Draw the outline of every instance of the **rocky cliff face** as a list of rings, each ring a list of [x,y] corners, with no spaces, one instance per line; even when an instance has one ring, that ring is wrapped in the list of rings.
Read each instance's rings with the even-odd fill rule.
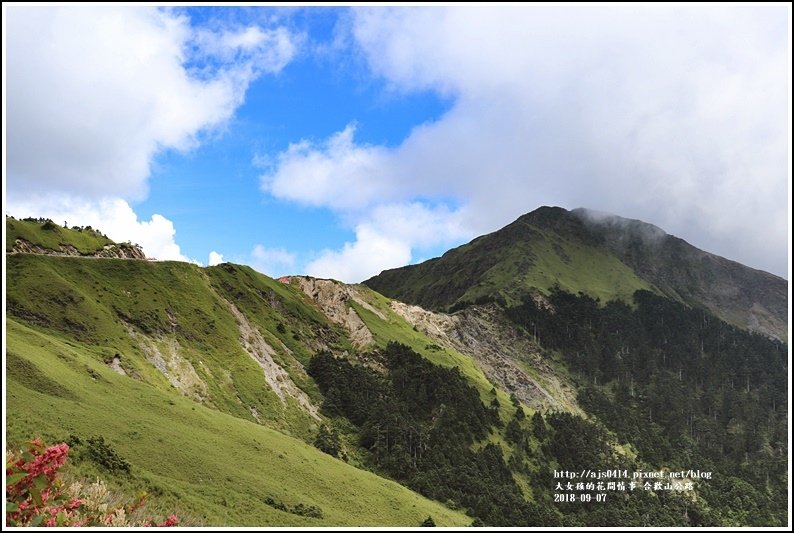
[[[354,286],[347,285],[333,280],[312,278],[305,276],[294,276],[288,279],[295,279],[303,292],[317,304],[329,320],[346,328],[349,332],[351,341],[355,347],[362,348],[374,344],[374,339],[371,333],[354,309],[348,306],[348,301],[352,300],[380,316],[380,312],[373,308],[357,294]]]
[[[574,387],[541,356],[541,350],[527,335],[506,318],[497,305],[472,306],[452,315],[435,312],[394,300],[390,304],[391,309],[420,331],[433,339],[440,345],[452,348],[472,358],[483,371],[490,381],[518,398],[533,409],[579,412]]]
[[[139,259],[143,260],[147,259],[141,246],[137,244],[133,244],[129,245],[125,244],[117,244],[115,245],[107,245],[100,251],[95,254],[95,257],[102,257],[128,259]]]
[[[11,252],[13,254],[27,254],[46,255],[109,258],[134,259],[144,260],[147,259],[140,245],[134,244],[113,244],[105,245],[102,249],[90,254],[81,253],[77,248],[71,245],[59,245],[58,249],[46,248],[32,243],[24,239],[16,239]]]

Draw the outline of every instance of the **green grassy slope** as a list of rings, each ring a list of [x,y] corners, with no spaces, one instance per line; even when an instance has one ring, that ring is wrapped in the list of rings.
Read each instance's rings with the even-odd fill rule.
[[[545,293],[556,284],[573,293],[583,292],[604,301],[617,298],[630,302],[632,294],[638,289],[653,290],[652,286],[640,278],[614,255],[571,224],[562,213],[568,213],[558,208],[541,208],[498,231],[478,238],[467,244],[449,251],[442,256],[424,263],[386,271],[366,281],[366,285],[387,296],[428,308],[447,310],[456,305],[496,298],[504,298],[508,304],[517,303],[526,294],[537,291]]]
[[[314,329],[338,336],[319,313],[301,300],[302,295],[246,268],[227,265],[205,269],[184,263],[19,255],[7,256],[8,280],[7,307],[9,314],[34,325],[47,328],[94,348],[98,362],[110,363],[116,356],[127,375],[169,391],[175,380],[190,398],[240,418],[255,421],[255,412],[272,427],[305,439],[311,439],[317,428],[316,420],[297,406],[291,397],[281,400],[266,381],[261,368],[240,345],[241,332],[228,306],[234,301],[274,351],[274,358],[307,395],[317,397],[316,387],[308,381],[299,362],[309,356],[306,348],[299,349],[295,336],[298,332],[306,342],[314,342]],[[154,348],[167,360],[172,356],[170,370],[174,380],[170,381],[150,362]],[[249,284],[239,281],[237,287],[228,280],[238,274]],[[291,324],[290,330],[279,331],[278,323]]]
[[[156,495],[158,509],[174,509],[205,524],[416,525],[430,514],[438,524],[464,524],[471,519],[428,501],[407,490],[324,455],[310,446],[321,423],[290,397],[280,399],[244,347],[256,335],[271,348],[273,361],[287,372],[277,380],[289,380],[318,408],[324,397],[303,368],[318,350],[355,354],[345,329],[331,322],[297,285],[280,283],[243,266],[227,264],[206,268],[180,262],[157,262],[18,254],[7,255],[8,403],[8,436],[12,445],[38,435],[61,442],[72,433],[84,439],[100,434],[133,465],[133,479],[111,479],[124,495],[143,489]],[[409,344],[436,364],[459,367],[488,402],[492,386],[470,358],[439,348],[389,309],[387,299],[362,286],[361,293],[386,319],[362,308],[358,309],[382,347],[391,339]],[[298,504],[317,506],[324,511],[322,520],[285,513],[263,503],[266,497],[294,508]],[[76,476],[108,475],[86,460],[74,465]],[[509,400],[501,390],[498,394],[507,420]],[[243,316],[250,330],[243,334],[239,316]],[[117,374],[111,365],[120,366],[127,375]],[[157,369],[166,365],[170,376]]]
[[[123,491],[148,490],[158,508],[172,509],[207,525],[299,525],[303,526],[364,525],[416,526],[430,514],[439,525],[464,525],[471,519],[425,499],[399,485],[354,468],[297,440],[265,427],[204,407],[172,391],[116,374],[101,362],[103,349],[35,330],[9,317],[7,324],[8,367],[7,380],[7,434],[10,445],[17,445],[38,434],[52,441],[65,440],[70,433],[83,438],[101,434],[132,466],[131,478],[115,477],[99,472]],[[280,511],[262,502],[268,497],[292,507],[300,503],[320,507],[324,518],[310,518]],[[90,476],[98,471],[90,462],[74,463],[71,474]]]
[[[722,319],[737,326],[785,341],[788,335],[788,298],[787,281],[775,275],[748,267],[725,258],[701,250],[681,239],[667,234],[657,227],[641,221],[593,213],[584,209],[575,209],[570,214],[584,223],[585,227],[609,250],[667,297],[698,307],[705,307]]]
[[[218,266],[205,269],[213,288],[226,299],[232,301],[263,329],[271,339],[277,337],[294,357],[305,366],[318,347],[326,346],[334,351],[344,351],[353,349],[343,329],[331,323],[300,289],[289,284],[282,283],[261,274],[246,266],[225,263]]]
[[[52,250],[59,251],[61,245],[73,245],[81,254],[90,254],[100,250],[105,246],[114,242],[94,229],[68,229],[53,223],[40,223],[35,221],[14,219],[6,216],[6,229],[7,233],[6,252],[11,251],[16,240],[23,239],[35,245]]]
[[[325,399],[304,369],[316,352],[324,349],[356,359],[360,351],[352,346],[347,329],[332,322],[296,283],[281,283],[243,266],[227,264],[204,268],[185,263],[7,254],[8,404],[8,436],[12,446],[37,435],[61,442],[72,433],[84,439],[100,434],[133,465],[133,479],[111,478],[120,492],[131,495],[142,488],[156,495],[158,508],[174,509],[203,523],[258,525],[416,525],[430,514],[439,525],[465,524],[471,519],[423,499],[414,493],[324,455],[311,446],[321,423],[340,424],[306,408],[304,400],[319,409]],[[459,368],[487,405],[497,396],[503,422],[513,414],[508,395],[493,386],[472,359],[452,349],[440,347],[389,308],[389,300],[364,286],[355,289],[368,306],[348,301],[374,335],[376,346],[383,347],[392,340],[406,344],[435,364]],[[280,396],[248,351],[265,343],[276,367],[285,370],[274,379],[281,384],[287,382],[304,397]],[[269,498],[290,507],[315,505],[323,510],[323,520],[287,513],[262,503]],[[357,449],[356,435],[346,436],[353,464],[368,465],[366,450]],[[83,460],[72,467],[76,476],[108,475],[92,463]],[[488,438],[510,449],[498,431]]]

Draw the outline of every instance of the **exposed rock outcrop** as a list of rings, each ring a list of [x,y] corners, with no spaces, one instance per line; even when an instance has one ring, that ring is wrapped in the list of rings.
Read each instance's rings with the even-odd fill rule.
[[[185,396],[200,403],[204,403],[208,397],[208,390],[207,385],[198,374],[190,360],[182,355],[183,348],[174,336],[170,335],[156,340],[137,331],[132,327],[128,325],[127,330],[131,338],[135,340],[149,362],[159,370],[171,384]]]
[[[32,243],[24,239],[16,239],[11,252],[13,254],[25,254],[48,255],[105,258],[138,259],[143,260],[147,259],[140,245],[136,244],[113,244],[105,245],[103,248],[92,253],[81,253],[77,248],[72,245],[59,245],[58,250],[43,247]]]
[[[108,365],[112,370],[121,375],[127,376],[127,374],[123,367],[122,368],[120,358],[117,354]]]
[[[382,318],[386,319],[381,312],[362,299],[357,293],[355,287],[334,280],[313,278],[304,276],[292,276],[290,280],[296,280],[299,286],[320,308],[331,321],[344,327],[349,331],[351,340],[355,347],[363,348],[374,344],[374,337],[357,313],[349,304],[351,300]]]
[[[92,256],[99,257],[146,260],[147,258],[141,246],[137,244],[115,244],[111,245],[107,245],[100,251],[97,252]]]
[[[293,398],[302,409],[315,419],[319,421],[318,409],[311,401],[307,394],[293,382],[288,372],[275,362],[274,358],[277,354],[272,346],[267,343],[259,331],[233,303],[223,300],[237,321],[240,332],[240,343],[253,360],[262,368],[265,380],[283,403],[287,396]],[[257,419],[259,415],[252,412],[252,416]]]
[[[491,381],[510,393],[514,393],[525,404],[536,409],[557,409],[576,411],[575,391],[570,385],[563,382],[553,368],[542,358],[538,349],[530,339],[506,320],[495,306],[473,306],[453,315],[434,312],[393,300],[390,305],[393,311],[441,345],[454,349],[472,358]]]

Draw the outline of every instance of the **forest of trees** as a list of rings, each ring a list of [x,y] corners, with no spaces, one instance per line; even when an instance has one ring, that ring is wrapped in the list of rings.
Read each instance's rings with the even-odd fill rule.
[[[377,370],[325,353],[316,354],[308,369],[326,398],[324,412],[331,417],[344,416],[358,428],[359,446],[367,451],[371,468],[451,507],[466,510],[476,524],[510,526],[648,526],[717,525],[728,522],[728,517],[679,493],[637,491],[630,494],[611,494],[604,503],[554,503],[554,469],[606,469],[646,470],[653,465],[617,452],[618,441],[600,424],[569,413],[527,414],[516,399],[514,416],[505,424],[499,420],[496,406],[487,407],[458,370],[435,366],[405,346],[393,343],[369,359],[383,364]],[[521,488],[519,481],[525,480],[528,486]],[[326,429],[322,442],[328,441]],[[504,436],[503,445],[496,443]]]
[[[524,500],[504,459],[502,447],[492,443],[479,447],[473,445],[489,436],[491,427],[500,424],[496,410],[485,406],[477,393],[456,369],[448,369],[433,365],[404,345],[392,343],[378,355],[385,368],[384,374],[323,352],[312,359],[308,370],[326,397],[323,411],[330,416],[346,416],[359,430],[359,445],[369,452],[373,469],[389,476],[427,496],[457,508],[467,509],[470,515],[489,525],[526,525],[546,523],[535,505]]]
[[[367,367],[327,353],[318,353],[307,368],[325,396],[324,413],[331,417],[345,417],[356,427],[358,444],[369,467],[451,507],[465,510],[479,524],[499,526],[655,526],[780,525],[786,523],[787,473],[787,345],[726,324],[705,310],[693,309],[646,291],[635,292],[633,306],[622,302],[601,303],[583,294],[574,295],[554,288],[543,305],[530,298],[505,313],[537,339],[547,357],[559,353],[577,384],[579,405],[594,419],[558,412],[529,414],[513,397],[514,415],[506,422],[500,420],[497,396],[483,400],[458,371],[433,365],[406,346],[394,343],[366,358],[377,363]],[[609,494],[604,503],[556,503],[554,470],[698,470],[712,472],[712,478],[698,483],[696,493],[639,491]],[[334,455],[341,452],[335,432],[325,427],[318,439],[318,446]]]
[[[634,294],[634,306],[612,301],[604,305],[584,294],[574,295],[555,288],[548,298],[550,308],[527,298],[523,305],[507,310],[511,319],[525,328],[545,348],[559,352],[581,382],[578,399],[581,406],[596,417],[624,443],[630,443],[637,450],[640,461],[673,469],[696,469],[713,472],[713,479],[700,485],[697,494],[705,500],[710,519],[724,525],[778,525],[786,523],[787,476],[787,345],[728,325],[704,310],[694,309],[644,290]]]

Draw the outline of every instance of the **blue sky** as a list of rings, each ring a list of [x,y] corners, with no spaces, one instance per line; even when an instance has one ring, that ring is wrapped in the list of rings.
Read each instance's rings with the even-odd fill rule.
[[[277,76],[260,77],[248,89],[245,102],[230,120],[221,136],[188,155],[167,152],[158,158],[150,195],[136,210],[145,219],[156,213],[167,213],[181,231],[179,242],[186,256],[203,258],[209,249],[222,250],[228,260],[245,261],[253,243],[266,243],[269,248],[293,250],[299,263],[310,260],[325,248],[338,248],[356,237],[351,228],[344,226],[330,210],[282,202],[261,193],[259,177],[267,166],[266,160],[287,149],[290,143],[303,139],[324,139],[351,122],[356,124],[356,137],[359,142],[394,146],[407,136],[415,125],[438,119],[449,106],[448,100],[431,91],[399,95],[390,93],[383,80],[370,78],[364,61],[348,58],[340,59],[329,54],[311,53],[311,48],[327,46],[334,38],[334,30],[343,11],[336,9],[323,9],[293,13],[290,23],[293,30],[305,36],[305,51]],[[229,227],[236,229],[230,240]],[[191,13],[204,11],[192,8]]]
[[[789,6],[621,7],[284,8],[4,7],[6,70],[4,210],[14,216],[41,216],[102,229],[114,239],[140,242],[149,256],[208,264],[223,260],[249,264],[272,276],[296,272],[357,282],[386,269],[429,258],[485,232],[493,231],[539,206],[588,207],[654,223],[704,249],[786,277],[788,271],[791,60]]]

